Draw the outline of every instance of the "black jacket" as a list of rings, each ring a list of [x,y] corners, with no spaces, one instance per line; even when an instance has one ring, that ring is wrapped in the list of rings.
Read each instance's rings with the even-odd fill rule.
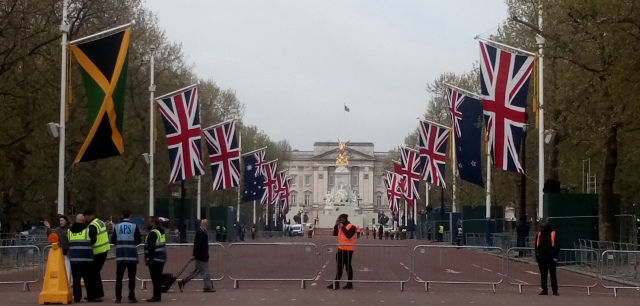
[[[145,245],[145,261],[154,260],[155,258],[155,254],[156,242],[158,238],[155,232],[151,231],[150,231],[147,237]],[[152,229],[158,230],[161,234],[165,233],[163,228],[161,227],[156,227]]]
[[[209,260],[208,247],[208,235],[206,231],[201,228],[198,228],[195,234],[193,249],[193,256],[195,260],[207,262]]]
[[[353,237],[356,233],[356,226],[352,226],[348,231],[346,228],[346,226],[351,223],[348,221],[346,221],[342,224],[344,224],[344,227],[341,229],[344,233],[347,238],[349,238]],[[333,232],[333,236],[338,236],[339,232],[340,229],[338,225],[335,225],[334,228]]]
[[[551,234],[552,230],[549,228],[544,229],[536,235],[535,248],[536,261],[546,261],[557,260],[560,250],[559,236],[555,231],[555,243],[552,244]],[[540,235],[539,238],[539,244],[538,241],[538,235]]]

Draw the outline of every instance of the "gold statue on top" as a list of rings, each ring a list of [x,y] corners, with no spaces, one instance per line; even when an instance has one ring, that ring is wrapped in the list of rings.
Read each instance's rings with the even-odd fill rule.
[[[347,143],[349,142],[343,142],[339,141],[338,144],[338,156],[336,160],[336,166],[348,166],[349,162],[348,163],[346,148],[347,150]]]

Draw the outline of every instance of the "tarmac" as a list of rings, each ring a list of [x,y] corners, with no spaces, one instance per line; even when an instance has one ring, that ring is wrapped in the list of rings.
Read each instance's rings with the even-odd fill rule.
[[[637,305],[640,300],[640,290],[618,290],[618,296],[614,297],[613,290],[604,288],[594,277],[560,269],[558,275],[560,285],[572,285],[577,287],[560,287],[560,296],[539,296],[539,276],[536,265],[512,261],[508,263],[500,257],[478,250],[451,247],[447,244],[412,240],[385,240],[359,239],[353,260],[355,285],[353,290],[330,290],[325,287],[335,275],[335,237],[319,237],[310,238],[303,237],[257,240],[231,246],[225,242],[226,252],[219,246],[212,246],[210,266],[212,278],[224,278],[214,282],[217,293],[202,293],[202,281],[193,280],[181,293],[176,286],[162,297],[162,304],[184,306],[190,303],[226,305],[335,305],[340,304],[363,305],[543,305],[573,304],[602,306],[614,302],[616,306]],[[42,280],[29,285],[30,291],[22,292],[23,284],[0,284],[0,305],[37,305]],[[190,246],[169,247],[169,261],[164,272],[176,273],[190,257]],[[106,296],[102,304],[115,304],[114,282],[104,281]],[[31,276],[37,271],[22,271],[0,274],[0,281]],[[138,280],[136,294],[141,303],[152,294],[150,281],[143,291]],[[102,272],[102,278],[106,280],[115,278],[115,264],[109,260]],[[268,279],[307,279],[305,289],[301,289],[301,281],[263,280]],[[141,263],[138,269],[140,278],[149,275],[146,267]],[[262,280],[238,281],[238,289],[234,289],[234,284],[229,275],[236,279],[249,278]],[[523,284],[523,293],[518,293],[518,286],[513,284]],[[594,284],[589,297],[585,288]],[[424,280],[430,282],[426,292]],[[497,282],[495,294],[492,284]],[[452,284],[437,282],[457,282]]]

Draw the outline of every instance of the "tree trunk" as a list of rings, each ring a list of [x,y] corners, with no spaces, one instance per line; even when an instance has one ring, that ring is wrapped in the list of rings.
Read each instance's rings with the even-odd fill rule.
[[[551,149],[549,155],[549,172],[547,177],[550,179],[560,180],[559,171],[559,146],[562,140],[560,135],[556,134],[551,143]]]
[[[11,232],[21,231],[24,215],[23,203],[26,193],[24,183],[24,177],[26,166],[26,159],[30,152],[27,148],[24,142],[21,142],[8,152],[8,158],[13,166],[13,173],[12,178],[13,184],[9,190],[8,196],[5,201],[8,199],[11,227]]]
[[[599,241],[614,241],[614,229],[613,190],[618,159],[618,146],[617,139],[618,125],[614,123],[609,129],[605,144],[605,158],[602,178],[600,183],[599,206]]]

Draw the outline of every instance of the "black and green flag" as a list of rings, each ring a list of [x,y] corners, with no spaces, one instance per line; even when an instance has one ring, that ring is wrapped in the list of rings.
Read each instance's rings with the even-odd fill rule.
[[[129,28],[99,39],[72,45],[70,48],[81,68],[81,72],[88,102],[88,116],[91,127],[87,138],[75,159],[75,163],[90,161],[120,155],[124,152],[124,146],[122,134],[122,124],[124,113],[124,106],[127,70],[127,61],[131,30]]]

